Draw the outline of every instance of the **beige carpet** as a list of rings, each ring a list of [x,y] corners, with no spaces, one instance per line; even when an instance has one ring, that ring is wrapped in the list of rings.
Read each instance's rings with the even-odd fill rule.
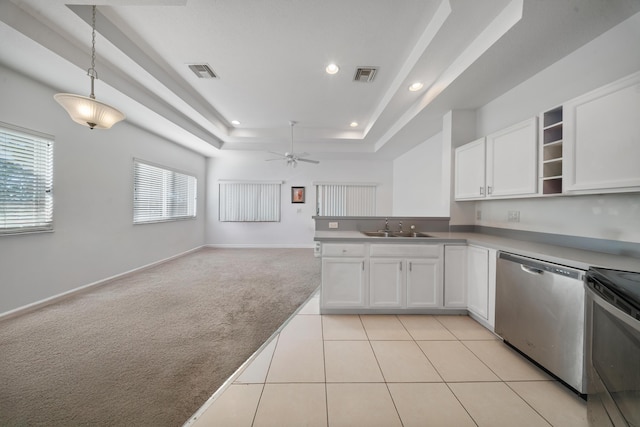
[[[216,249],[206,248],[161,265],[116,281],[25,315],[0,321],[0,426],[40,425],[55,426],[181,426],[215,391],[320,285],[320,262],[310,249]]]

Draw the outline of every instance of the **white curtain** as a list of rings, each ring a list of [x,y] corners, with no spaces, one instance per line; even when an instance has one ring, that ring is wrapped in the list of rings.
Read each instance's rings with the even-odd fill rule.
[[[254,182],[250,183],[242,182],[220,182],[219,187],[219,221],[224,222],[280,222],[280,210],[281,184],[277,183],[268,183]]]
[[[317,216],[375,216],[376,204],[376,184],[317,184]]]

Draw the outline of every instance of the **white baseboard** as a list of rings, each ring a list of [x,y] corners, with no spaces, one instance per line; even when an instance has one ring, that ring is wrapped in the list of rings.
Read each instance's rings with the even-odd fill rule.
[[[31,312],[74,295],[90,290],[96,287],[104,285],[132,274],[137,273],[191,253],[206,246],[203,245],[164,259],[106,278],[73,289],[17,308],[0,314],[0,320],[4,320]]]
[[[287,248],[296,249],[313,249],[315,246],[313,242],[309,244],[208,244],[204,246],[214,248],[282,248],[289,249]]]

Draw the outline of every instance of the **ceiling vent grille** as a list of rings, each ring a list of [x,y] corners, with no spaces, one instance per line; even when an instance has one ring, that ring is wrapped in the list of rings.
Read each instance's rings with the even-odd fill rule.
[[[374,67],[358,67],[354,76],[354,81],[361,82],[372,82],[374,79],[377,72],[378,68]]]
[[[188,66],[194,73],[198,78],[206,78],[204,79],[213,78],[217,78],[217,76],[208,64],[189,64]]]

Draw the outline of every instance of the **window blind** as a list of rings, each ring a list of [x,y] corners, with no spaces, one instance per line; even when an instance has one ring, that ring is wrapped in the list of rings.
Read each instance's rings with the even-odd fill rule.
[[[193,218],[196,216],[197,188],[197,179],[192,176],[134,159],[134,224]]]
[[[53,229],[53,199],[52,195],[53,179],[53,137],[37,133],[9,125],[0,124],[0,234],[9,234],[39,231],[48,231]]]
[[[281,187],[281,183],[239,182],[220,182],[219,187],[219,221],[224,222],[280,222],[280,209]]]
[[[317,216],[374,216],[376,208],[376,184],[318,184],[316,189],[317,199]]]

